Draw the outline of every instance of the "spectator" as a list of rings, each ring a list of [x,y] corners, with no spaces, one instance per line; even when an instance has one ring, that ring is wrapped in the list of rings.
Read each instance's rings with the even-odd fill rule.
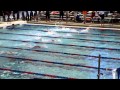
[[[78,15],[77,11],[74,11],[74,21],[76,22]]]
[[[83,13],[83,19],[84,19],[83,23],[85,24],[86,23],[86,19],[87,11],[86,11],[81,12]]]
[[[7,21],[11,21],[10,20],[11,11],[6,11],[7,19]]]
[[[36,11],[36,21],[40,20],[39,19],[39,11]]]
[[[17,11],[13,11],[13,19],[16,20],[16,15]]]
[[[18,10],[17,15],[17,19],[18,21],[20,17],[19,12]]]
[[[80,22],[81,20],[80,14],[77,14],[76,19],[77,22]]]
[[[2,11],[0,11],[0,21],[2,21],[3,15]]]
[[[62,19],[63,21],[64,13],[63,11],[62,11],[60,11],[60,21]]]
[[[36,10],[34,13],[34,20],[37,21],[38,21],[38,12]]]
[[[5,11],[1,12],[3,13],[3,20],[5,23]]]
[[[29,21],[29,13],[30,12],[26,11],[26,20]]]
[[[25,20],[25,15],[23,10],[22,13],[22,20]]]
[[[42,15],[42,11],[39,11],[39,19],[41,20]]]
[[[66,24],[68,21],[69,15],[69,11],[66,11]]]
[[[99,11],[99,16],[101,17],[101,21],[99,22],[101,22],[101,26],[104,26],[104,11]]]
[[[50,12],[48,11],[46,11],[46,23],[49,19],[50,22]]]
[[[91,22],[93,23],[94,22],[95,12],[96,11],[92,11],[91,18]]]
[[[31,11],[30,14],[30,22],[33,18],[33,11]]]
[[[27,19],[27,11],[24,11],[24,15],[26,21]]]

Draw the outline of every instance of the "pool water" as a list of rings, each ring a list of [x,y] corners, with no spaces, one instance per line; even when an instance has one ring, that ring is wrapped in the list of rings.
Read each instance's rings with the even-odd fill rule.
[[[120,39],[119,34],[120,36],[120,31],[110,30],[102,30],[92,29],[86,30],[86,28],[77,28],[79,29],[72,28],[68,28],[55,26],[35,25],[26,24],[22,25],[18,25],[13,29],[8,28],[4,29],[0,29],[0,78],[5,79],[31,79],[35,78],[48,79],[61,79],[65,78],[86,79],[97,79],[98,69],[98,56],[101,55],[101,73],[103,73],[100,78],[103,79],[112,79],[112,71],[110,70],[106,70],[107,68],[112,69],[120,67]]]

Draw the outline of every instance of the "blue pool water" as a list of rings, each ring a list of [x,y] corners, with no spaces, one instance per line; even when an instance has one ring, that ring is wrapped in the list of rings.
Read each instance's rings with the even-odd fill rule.
[[[120,67],[120,39],[119,34],[120,36],[120,31],[110,30],[101,30],[93,29],[87,30],[84,28],[74,29],[76,28],[67,28],[63,27],[61,28],[57,26],[32,25],[25,24],[21,26],[19,25],[14,28],[16,29],[0,29],[0,78],[5,79],[22,79],[39,78],[43,79],[64,78],[88,79],[97,79],[98,65],[98,56],[100,53],[101,57],[101,73],[104,73],[103,74],[100,79],[112,79],[112,72],[108,70],[104,70],[108,68],[112,69]],[[30,72],[32,73],[27,73]],[[49,76],[52,75],[54,76]]]

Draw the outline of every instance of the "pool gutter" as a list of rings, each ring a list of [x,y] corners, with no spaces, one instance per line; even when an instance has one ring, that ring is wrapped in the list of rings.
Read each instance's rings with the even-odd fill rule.
[[[104,28],[96,26],[88,25],[84,26],[86,25],[71,25],[67,24],[69,25],[64,24],[60,25],[56,25],[52,23],[36,23],[30,22],[19,20],[20,21],[6,22],[2,22],[0,25],[0,27],[1,29],[12,25],[12,24],[19,25],[25,24],[32,25],[37,25],[50,26],[59,26],[71,28],[84,28],[93,29],[106,30],[120,30],[120,28],[115,27],[115,28],[110,27],[108,28],[109,27],[104,27]]]
[[[61,26],[71,28],[87,28],[85,27],[93,29],[107,30],[120,30],[120,28],[118,27],[113,26],[115,27],[112,26],[106,27],[95,26],[89,25],[74,25],[68,24],[56,25],[52,23],[39,23],[29,22],[26,24],[33,25],[39,25],[52,26]]]

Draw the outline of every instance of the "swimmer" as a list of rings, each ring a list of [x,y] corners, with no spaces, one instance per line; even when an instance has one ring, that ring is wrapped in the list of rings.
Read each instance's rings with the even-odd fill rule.
[[[33,49],[41,48],[41,46],[34,46]]]
[[[15,25],[13,23],[11,29],[14,29],[15,27]]]
[[[52,40],[52,42],[55,42],[55,40]]]
[[[89,26],[88,28],[87,26],[86,30],[90,30]]]
[[[58,26],[59,28],[63,28],[63,26]]]
[[[33,49],[39,49],[42,48],[40,49],[45,48],[49,48],[45,45],[41,46],[34,46]]]
[[[73,36],[70,34],[66,34],[67,37]]]
[[[6,52],[8,55],[17,54],[17,52],[7,51],[9,52]]]
[[[13,52],[10,51],[6,52],[6,54],[13,54],[11,53]]]
[[[49,31],[48,34],[50,34],[55,35],[56,33],[52,31]]]
[[[61,40],[57,39],[59,40],[50,40],[54,43],[61,42]]]
[[[40,40],[41,41],[43,41],[41,37]]]

